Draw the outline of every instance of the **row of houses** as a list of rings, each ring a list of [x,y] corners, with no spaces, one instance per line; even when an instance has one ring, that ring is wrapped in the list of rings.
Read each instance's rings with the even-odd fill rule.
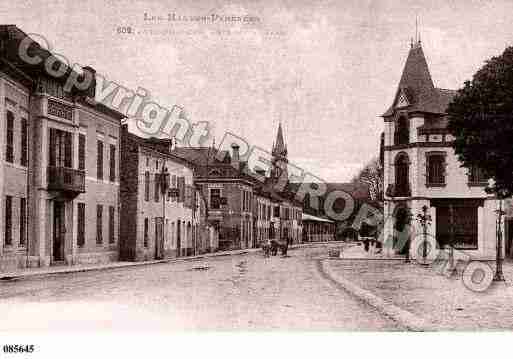
[[[222,152],[212,147],[173,147],[170,139],[142,138],[128,131],[125,115],[95,100],[96,82],[94,68],[84,66],[83,73],[74,73],[74,69],[68,68],[64,77],[53,69],[60,66],[50,52],[40,46],[14,25],[0,25],[0,272],[16,268],[176,257],[227,249],[256,247],[268,239],[288,239],[292,244],[315,238],[303,234],[302,205],[286,192],[275,192],[272,185],[279,176],[277,169],[261,174],[265,181],[258,181],[244,171],[248,164],[240,160],[238,146],[233,146],[231,151]],[[280,124],[273,152],[276,161],[287,162],[287,151]],[[86,89],[76,85],[67,90],[65,81],[71,76],[78,78],[90,75],[94,79]],[[28,39],[27,55],[42,61],[29,63],[19,55],[20,44]],[[326,227],[332,224],[319,219]]]

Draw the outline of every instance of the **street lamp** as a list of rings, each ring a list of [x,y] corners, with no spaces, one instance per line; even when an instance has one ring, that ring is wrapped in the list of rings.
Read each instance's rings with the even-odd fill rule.
[[[158,253],[157,258],[162,259],[163,258],[164,246],[165,221],[165,213],[166,197],[169,187],[169,173],[167,168],[163,164],[162,169],[160,176],[160,188],[162,196],[162,214],[161,231],[162,231],[158,249]]]
[[[423,239],[422,260],[422,264],[427,266],[427,226],[430,225],[431,221],[431,216],[427,213],[428,209],[427,205],[422,206],[422,214],[417,214],[417,219],[420,223],[422,227],[423,231]]]
[[[505,281],[503,274],[502,267],[502,260],[503,262],[502,253],[502,218],[505,213],[502,208],[503,200],[504,198],[508,197],[509,193],[506,189],[502,188],[497,188],[496,182],[493,178],[488,181],[487,193],[495,193],[499,201],[499,209],[494,212],[497,214],[496,231],[496,271],[493,280],[496,281]]]
[[[497,214],[496,233],[497,238],[496,255],[496,272],[494,276],[494,281],[505,281],[503,274],[502,267],[502,263],[503,259],[502,256],[502,218],[505,213],[502,208],[503,200],[506,196],[506,192],[504,190],[500,190],[496,193],[499,199],[499,209],[494,212]]]

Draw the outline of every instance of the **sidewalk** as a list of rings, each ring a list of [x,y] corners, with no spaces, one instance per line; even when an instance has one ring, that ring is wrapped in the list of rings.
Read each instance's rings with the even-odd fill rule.
[[[226,251],[222,251],[193,256],[146,261],[134,262],[123,261],[106,263],[104,264],[80,265],[22,269],[15,272],[0,273],[0,280],[4,280],[19,279],[29,277],[83,272],[132,267],[163,263],[190,261],[214,257],[237,255],[241,255],[261,251],[261,248],[249,248],[245,249]],[[329,244],[334,242],[320,242],[316,243],[310,243],[298,244],[289,246],[289,250],[306,247]]]
[[[381,249],[377,249],[370,246],[369,251],[365,251],[364,244],[362,243],[352,243],[343,249],[340,255],[340,259],[351,259],[355,260],[360,259],[370,260],[375,259],[375,260],[386,259],[395,259],[395,260],[399,259],[404,260],[404,256],[399,255],[395,255],[392,257],[387,257],[382,253]]]
[[[354,295],[358,296],[359,291],[370,297],[379,298],[383,306],[387,306],[418,319],[425,330],[496,330],[513,329],[513,262],[504,263],[504,274],[507,282],[495,283],[484,292],[475,292],[470,290],[463,284],[461,272],[449,278],[438,273],[429,266],[425,267],[415,263],[407,263],[391,260],[369,260],[331,259],[324,262],[332,279],[340,282],[343,287],[348,283],[356,289]],[[492,269],[496,270],[492,263]]]

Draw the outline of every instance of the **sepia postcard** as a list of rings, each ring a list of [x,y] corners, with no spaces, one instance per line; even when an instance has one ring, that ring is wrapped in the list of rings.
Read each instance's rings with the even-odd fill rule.
[[[510,332],[513,328],[513,29],[513,0],[341,0],[200,0],[89,0],[3,1],[0,6],[0,357],[77,357],[206,356],[231,354],[235,357],[359,355],[385,355],[383,348],[392,347],[391,356],[429,355],[420,342],[434,333],[459,355],[476,341],[468,337],[461,347],[454,344],[456,333]],[[407,345],[404,332],[416,332]]]

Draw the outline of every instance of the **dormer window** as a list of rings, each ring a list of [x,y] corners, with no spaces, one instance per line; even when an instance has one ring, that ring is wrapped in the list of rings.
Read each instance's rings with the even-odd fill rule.
[[[403,116],[399,117],[399,118],[396,123],[396,127],[394,137],[394,144],[397,145],[408,144],[409,142],[409,121],[407,117]]]

